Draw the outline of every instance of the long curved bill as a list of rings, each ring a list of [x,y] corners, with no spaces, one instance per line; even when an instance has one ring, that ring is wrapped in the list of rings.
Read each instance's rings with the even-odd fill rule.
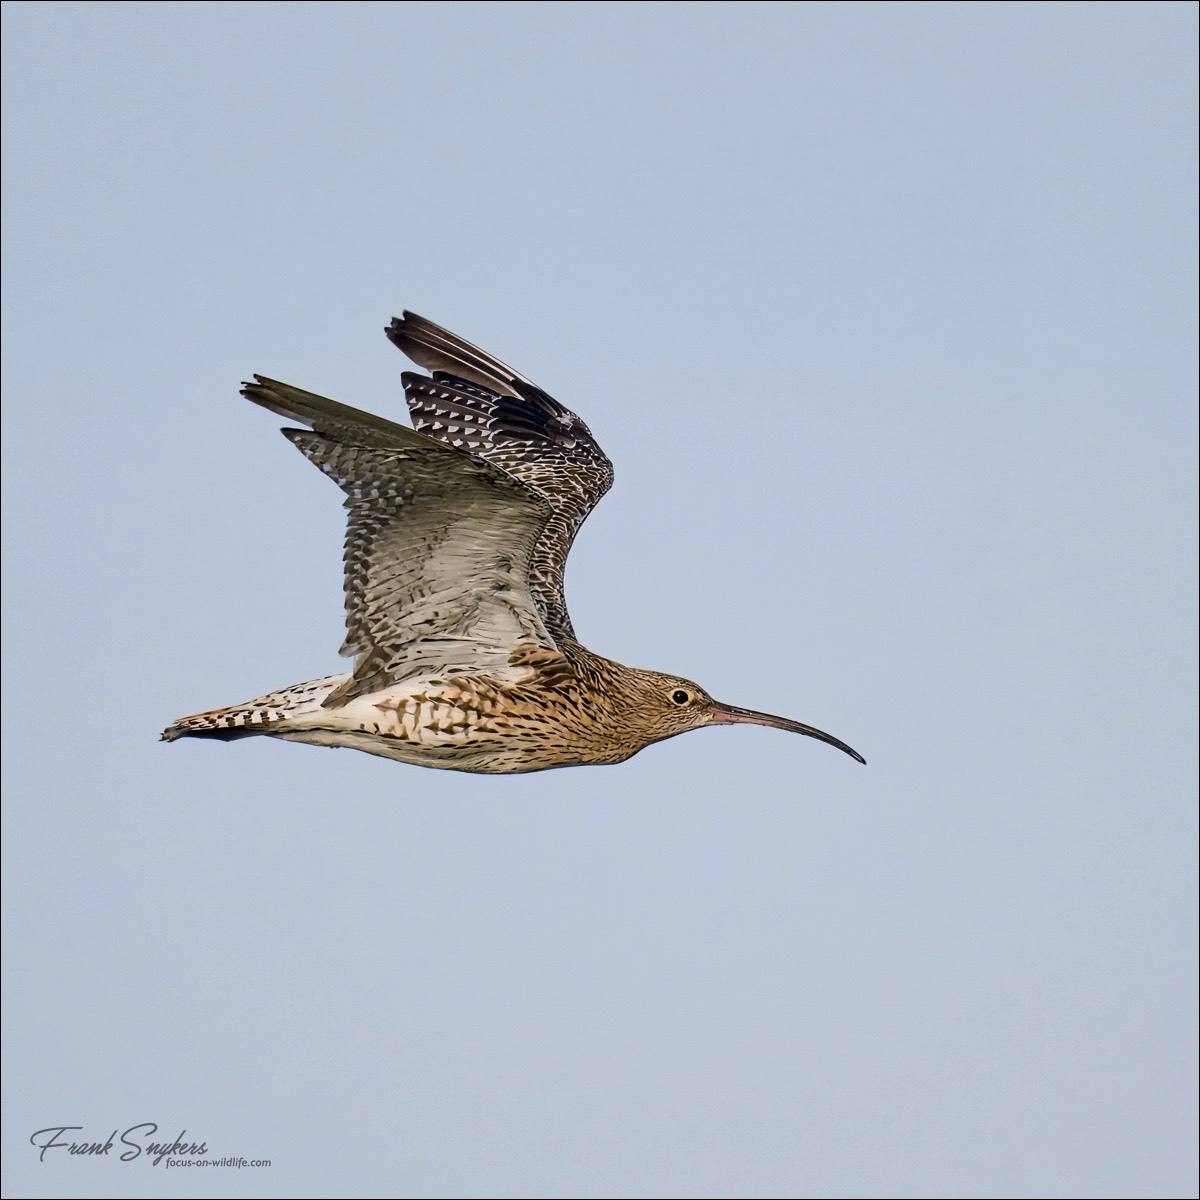
[[[831,735],[813,727],[799,722],[738,707],[714,703],[713,712],[714,723],[747,723],[761,725],[793,732],[812,737],[837,748],[864,765],[866,764],[866,759],[849,746]]]

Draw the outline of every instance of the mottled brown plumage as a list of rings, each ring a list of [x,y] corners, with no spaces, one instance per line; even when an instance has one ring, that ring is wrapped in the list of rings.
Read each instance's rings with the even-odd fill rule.
[[[807,734],[865,761],[844,743],[808,725],[718,703],[690,680],[622,665],[588,651],[575,638],[562,592],[566,557],[579,526],[612,483],[612,467],[582,420],[525,377],[443,328],[408,312],[387,329],[388,338],[432,376],[402,376],[416,430],[260,376],[242,391],[247,398],[306,427],[282,432],[346,493],[348,514],[345,561],[347,632],[341,652],[355,657],[351,673],[296,685],[240,705],[183,718],[164,730],[164,740],[193,736],[230,740],[257,734],[324,745],[346,746],[420,765],[487,773],[506,773],[622,761],[652,743],[709,724],[756,723]]]

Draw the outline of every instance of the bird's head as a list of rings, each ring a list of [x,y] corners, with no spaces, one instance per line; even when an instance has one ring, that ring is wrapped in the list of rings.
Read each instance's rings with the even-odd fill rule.
[[[814,727],[800,722],[718,702],[696,683],[686,679],[651,671],[632,671],[639,725],[648,734],[642,746],[704,726],[743,723],[763,725],[813,737],[839,749],[864,765],[866,760],[857,752],[838,739]]]

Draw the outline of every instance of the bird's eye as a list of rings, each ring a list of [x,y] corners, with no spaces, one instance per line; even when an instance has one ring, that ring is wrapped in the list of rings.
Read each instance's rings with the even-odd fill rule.
[[[690,695],[686,690],[680,689],[676,689],[672,694],[671,698],[676,704],[681,706],[687,704],[690,700]]]

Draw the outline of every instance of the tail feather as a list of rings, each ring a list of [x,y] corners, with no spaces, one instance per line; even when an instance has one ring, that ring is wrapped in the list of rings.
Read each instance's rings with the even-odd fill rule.
[[[162,732],[161,740],[170,741],[189,736],[230,740],[267,732],[265,727],[280,721],[284,715],[280,710],[251,706],[242,707],[235,706],[192,715],[175,721]]]
[[[222,740],[235,740],[243,737],[276,732],[296,716],[318,710],[324,697],[348,677],[342,674],[295,685],[241,704],[208,711],[180,718],[162,731],[161,740],[170,742],[183,737],[204,737]]]

